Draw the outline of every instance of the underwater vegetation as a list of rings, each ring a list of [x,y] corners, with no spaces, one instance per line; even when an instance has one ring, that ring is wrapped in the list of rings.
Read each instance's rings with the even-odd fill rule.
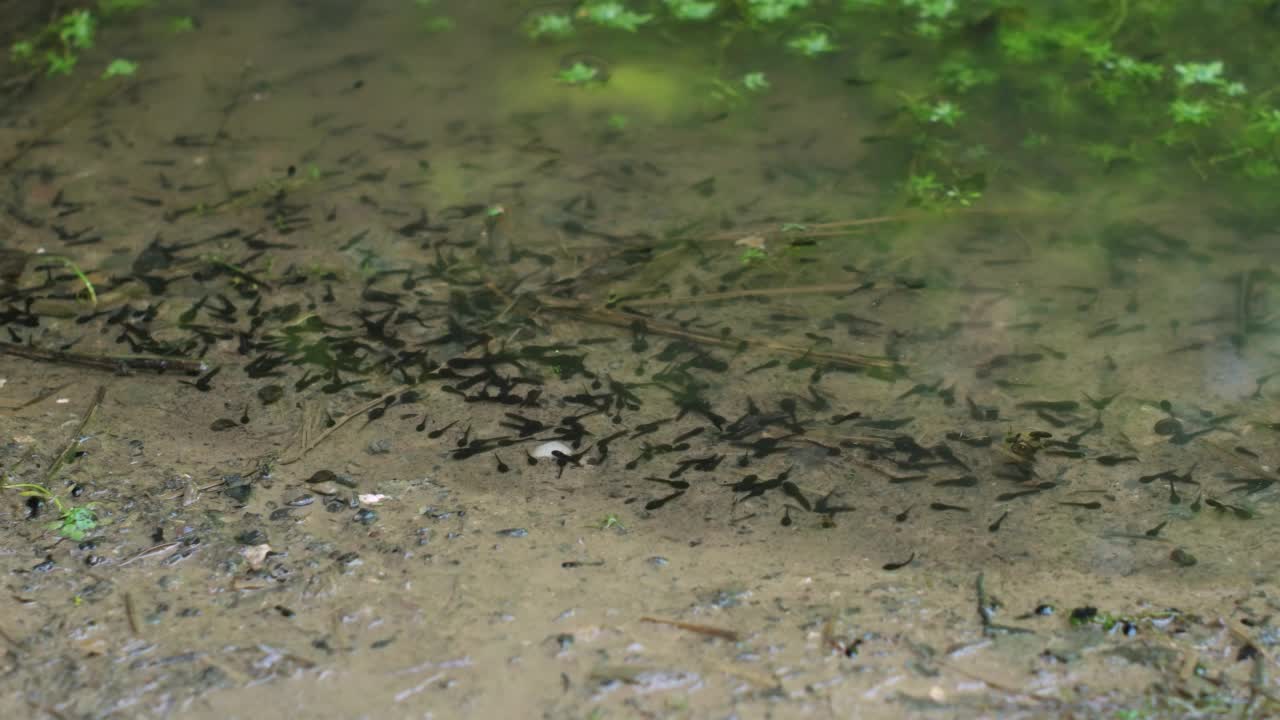
[[[871,99],[888,128],[865,141],[885,144],[901,157],[897,181],[909,203],[920,206],[968,206],[979,198],[989,178],[1015,182],[1032,173],[1059,175],[1083,168],[1107,173],[1128,172],[1140,183],[1171,167],[1191,180],[1228,180],[1250,191],[1280,176],[1280,115],[1274,80],[1280,55],[1267,37],[1280,25],[1280,9],[1272,2],[1205,3],[1196,1],[1076,0],[1050,3],[1001,0],[666,0],[660,2],[591,1],[530,9],[519,27],[532,42],[565,49],[589,48],[615,65],[671,45],[705,49],[706,67],[691,70],[716,78],[710,94],[730,105],[777,88],[772,69],[788,55],[809,64],[807,72],[840,77],[851,99]],[[605,81],[601,69],[580,61],[561,71],[560,82],[577,87]]]

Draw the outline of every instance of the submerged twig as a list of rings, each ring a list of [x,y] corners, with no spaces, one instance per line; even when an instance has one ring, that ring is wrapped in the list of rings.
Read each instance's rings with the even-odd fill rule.
[[[139,552],[120,563],[120,567],[126,566],[136,561],[164,551],[171,548],[181,545],[183,541],[171,541],[154,545]]]
[[[625,304],[630,307],[664,306],[676,304],[691,304],[712,302],[749,297],[769,297],[816,294],[842,294],[854,292],[867,286],[863,283],[838,283],[832,284],[776,288],[747,289],[669,298],[655,298],[627,300]]]
[[[136,615],[136,610],[130,593],[126,592],[123,595],[123,601],[127,620],[132,634],[136,637],[141,637]]]
[[[38,393],[30,399],[24,402],[14,406],[4,405],[0,405],[0,408],[12,411],[20,411],[39,403],[51,397],[74,383],[68,382],[52,388],[47,389]]]
[[[298,462],[309,452],[331,435],[351,420],[361,415],[381,403],[414,387],[414,385],[404,385],[368,402],[364,405],[342,417],[312,441],[304,441],[303,445],[296,456],[292,458],[280,460],[277,464],[288,465]]]
[[[157,372],[175,371],[190,375],[198,375],[208,371],[209,367],[202,361],[157,356],[137,355],[101,355],[58,350],[51,350],[6,342],[0,342],[0,354],[8,354],[32,360],[62,364],[74,365],[113,372],[124,370],[143,370]]]
[[[682,339],[705,345],[733,348],[755,348],[848,367],[893,369],[900,364],[888,358],[848,353],[817,351],[807,348],[797,347],[770,340],[748,336],[728,338],[691,331],[672,325],[655,321],[648,317],[616,310],[588,308],[578,304],[550,298],[540,298],[543,307],[586,321],[626,328],[634,327],[639,322],[646,332]]]
[[[47,486],[61,468],[68,458],[83,441],[83,432],[105,397],[105,386],[99,386],[90,404],[82,416],[81,420],[66,446],[50,466],[45,475],[44,484]]]
[[[641,622],[645,622],[670,626],[676,628],[733,642],[738,642],[740,635],[735,631],[729,630],[712,626],[691,623],[675,620],[644,616],[639,618]]]

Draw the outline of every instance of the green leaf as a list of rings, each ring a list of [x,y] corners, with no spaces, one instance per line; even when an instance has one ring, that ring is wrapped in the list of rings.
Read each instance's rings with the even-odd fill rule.
[[[653,14],[637,13],[627,8],[623,3],[612,0],[606,0],[601,2],[593,2],[579,10],[579,14],[595,23],[606,27],[633,32],[640,26],[649,23],[653,18]]]
[[[92,47],[96,22],[94,17],[88,10],[78,10],[63,16],[59,21],[58,34],[62,41],[69,46],[83,49]]]
[[[573,85],[584,85],[598,79],[600,73],[599,69],[593,66],[577,61],[571,67],[561,70],[556,76],[558,81],[564,84]]]
[[[12,58],[15,62],[28,61],[34,56],[35,48],[34,44],[30,41],[17,41],[11,46],[10,53]]]
[[[741,81],[743,86],[748,90],[754,92],[762,92],[770,89],[770,84],[767,78],[763,72],[756,71],[744,74]]]
[[[831,41],[830,35],[824,30],[815,29],[791,39],[787,43],[788,48],[800,54],[811,58],[835,51],[836,47]]]
[[[51,76],[54,75],[69,75],[73,70],[77,62],[77,57],[69,53],[65,54],[58,53],[51,50],[46,52],[47,74]]]
[[[574,30],[573,22],[570,16],[557,13],[543,13],[534,16],[527,25],[525,31],[528,36],[535,39],[540,38],[563,39],[573,34]]]
[[[704,21],[712,17],[719,8],[719,3],[715,0],[663,0],[672,16],[679,20],[688,21]]]
[[[1223,82],[1222,76],[1224,65],[1222,61],[1214,61],[1206,63],[1193,63],[1177,64],[1173,67],[1178,78],[1178,84],[1183,87],[1196,84],[1207,85],[1217,85]]]
[[[104,79],[116,77],[131,77],[136,74],[138,67],[138,63],[125,59],[117,58],[108,65],[103,74]]]

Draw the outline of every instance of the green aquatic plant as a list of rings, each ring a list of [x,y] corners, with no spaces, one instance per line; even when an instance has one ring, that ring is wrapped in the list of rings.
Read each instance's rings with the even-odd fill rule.
[[[532,39],[563,39],[571,36],[574,32],[573,18],[568,15],[554,12],[547,12],[533,15],[525,25],[524,32]]]
[[[790,18],[796,11],[808,8],[812,0],[745,0],[745,10],[747,17],[751,20],[762,23],[776,23]]]
[[[1280,60],[1275,44],[1254,40],[1277,16],[1260,2],[1209,5],[1191,0],[1102,2],[1083,0],[1043,3],[1027,0],[667,0],[586,0],[572,9],[546,9],[532,16],[521,28],[530,39],[560,39],[587,25],[634,33],[638,41],[608,47],[610,62],[626,63],[628,54],[672,47],[706,47],[707,71],[692,74],[710,84],[709,99],[735,110],[747,108],[750,94],[769,88],[763,64],[770,48],[827,64],[834,75],[850,68],[854,79],[875,76],[874,82],[850,82],[833,92],[853,92],[875,115],[894,118],[878,138],[882,147],[908,150],[910,156],[899,158],[897,188],[950,204],[972,203],[977,197],[964,188],[966,179],[978,175],[1001,177],[1051,176],[1042,166],[1071,171],[1082,156],[1099,161],[1108,171],[1133,169],[1141,180],[1159,176],[1150,170],[1191,168],[1197,178],[1231,176],[1252,182],[1280,177],[1280,103],[1267,70]],[[580,86],[603,79],[587,65],[560,70],[561,83]],[[1216,46],[1204,38],[1241,37],[1241,42]],[[749,57],[756,66],[746,73],[733,60]],[[944,189],[937,191],[918,181],[929,176]],[[894,108],[893,97],[912,99]],[[875,57],[893,57],[892,65]]]
[[[131,77],[135,75],[138,69],[138,63],[124,59],[118,58],[110,63],[105,70],[102,77],[105,79],[116,77]]]
[[[654,19],[654,15],[649,13],[641,13],[630,10],[624,3],[613,0],[599,0],[583,5],[578,11],[579,16],[593,23],[608,28],[634,32],[641,26],[649,23]]]
[[[181,34],[195,31],[196,26],[195,21],[191,16],[180,16],[170,19],[168,26],[169,31],[174,34]]]
[[[74,276],[81,282],[84,287],[84,291],[89,301],[90,305],[97,306],[97,295],[93,284],[87,276],[76,263],[69,258],[57,255],[47,255],[44,259],[55,261],[61,264],[73,273]]]
[[[596,525],[597,529],[604,530],[608,530],[612,529],[620,531],[626,531],[625,527],[621,522],[619,516],[615,513],[609,513]]]
[[[70,540],[79,541],[98,527],[98,520],[94,512],[92,503],[81,506],[67,506],[58,495],[43,485],[32,483],[13,483],[2,486],[7,490],[16,490],[22,496],[36,499],[53,504],[59,517],[46,525],[49,529]]]
[[[101,17],[90,10],[84,8],[69,11],[56,17],[35,35],[15,41],[9,48],[10,57],[16,64],[34,67],[42,66],[47,76],[69,76],[78,65],[81,51],[94,48]],[[123,14],[149,6],[151,0],[99,0],[98,10],[102,18]],[[128,74],[120,71],[126,66],[115,64],[122,61],[116,61],[109,67],[105,77],[115,77]]]
[[[664,5],[675,19],[685,21],[704,21],[712,18],[720,10],[720,4],[715,0],[664,0]]]
[[[764,72],[757,71],[745,73],[742,77],[741,82],[742,86],[747,90],[751,92],[764,92],[770,88],[770,83]]]
[[[787,41],[787,47],[793,51],[806,57],[812,58],[836,51],[837,48],[831,40],[831,36],[825,29],[811,29]]]
[[[581,86],[600,80],[600,70],[596,67],[577,60],[570,66],[561,70],[556,76],[557,80],[563,84]]]

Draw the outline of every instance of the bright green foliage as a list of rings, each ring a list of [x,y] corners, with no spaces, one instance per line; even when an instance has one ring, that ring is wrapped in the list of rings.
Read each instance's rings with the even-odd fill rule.
[[[788,48],[800,54],[810,58],[832,52],[837,48],[831,41],[830,35],[826,31],[818,29],[813,29],[788,41],[787,44]]]
[[[1223,74],[1224,64],[1220,60],[1206,63],[1195,63],[1175,64],[1174,69],[1177,76],[1179,86],[1184,87],[1190,85],[1204,85],[1217,86],[1223,83]]]
[[[763,72],[756,71],[747,73],[743,75],[741,81],[744,88],[749,91],[754,92],[762,92],[770,89],[770,84],[767,78]]]
[[[68,13],[61,18],[58,24],[58,34],[64,45],[71,48],[84,49],[91,48],[93,44],[96,21],[93,15],[87,10],[79,10]]]
[[[788,19],[795,11],[810,7],[810,0],[745,0],[749,19],[764,23],[772,23]]]
[[[619,516],[615,513],[609,513],[598,523],[597,528],[601,530],[613,530],[621,532],[625,532],[626,529],[621,522]]]
[[[751,266],[762,262],[767,259],[767,255],[765,251],[755,247],[745,249],[740,256],[740,261],[743,266]]]
[[[49,524],[50,529],[54,529],[62,536],[74,541],[81,541],[90,533],[97,528],[97,519],[91,505],[68,508],[58,520]]]
[[[906,107],[916,119],[925,126],[940,126],[950,128],[954,128],[961,119],[965,116],[965,112],[954,102],[947,100],[939,100],[930,102],[915,100],[909,100]]]
[[[131,77],[136,74],[138,67],[138,63],[123,59],[117,58],[110,63],[103,74],[103,78],[122,77]]]
[[[191,32],[195,30],[195,22],[193,18],[189,16],[179,16],[171,19],[168,25],[170,32],[176,34]]]
[[[32,483],[16,483],[2,486],[8,490],[17,490],[22,497],[34,497],[54,505],[58,514],[58,519],[46,526],[69,540],[79,541],[99,526],[97,518],[92,509],[93,504],[76,507],[67,507],[59,496],[43,485]]]
[[[664,0],[664,4],[675,19],[686,21],[704,21],[712,18],[719,9],[719,3],[715,0]]]
[[[770,48],[825,62],[831,73],[814,73],[815,79],[853,74],[872,85],[828,83],[828,92],[850,92],[870,117],[892,118],[877,134],[905,152],[896,184],[913,204],[950,207],[974,202],[982,190],[968,186],[967,177],[1061,177],[1085,158],[1117,172],[1142,171],[1136,178],[1157,176],[1150,169],[1194,169],[1195,177],[1271,181],[1280,176],[1280,111],[1276,105],[1280,44],[1268,40],[1276,16],[1267,0],[1205,3],[1198,0],[658,0],[584,0],[573,10],[543,10],[524,26],[525,33],[534,38],[562,38],[585,23],[651,36],[655,49],[695,43],[715,52],[709,65],[709,98],[733,109],[745,105],[779,76],[755,51]],[[603,80],[603,71],[586,65],[561,70],[558,80],[577,86]],[[610,62],[626,63],[629,45],[610,47]],[[892,98],[907,98],[896,108]],[[36,44],[36,58],[46,49]]]
[[[1190,101],[1182,99],[1177,99],[1170,104],[1170,114],[1176,124],[1206,126],[1210,124],[1213,116],[1213,109],[1206,101]]]
[[[535,39],[545,38],[552,39],[561,39],[571,36],[574,31],[573,21],[570,16],[557,13],[542,13],[532,17],[525,27],[525,31],[528,36]]]
[[[564,84],[581,86],[579,85],[585,85],[599,78],[600,72],[598,68],[579,61],[570,66],[560,71],[556,76],[558,81]]]
[[[629,9],[621,2],[614,0],[603,0],[589,3],[580,9],[579,14],[594,23],[609,28],[635,32],[639,27],[648,23],[654,19],[653,14],[638,13]]]
[[[46,52],[46,71],[48,75],[68,75],[73,71],[78,59],[76,55],[68,53],[61,53],[51,50]]]

